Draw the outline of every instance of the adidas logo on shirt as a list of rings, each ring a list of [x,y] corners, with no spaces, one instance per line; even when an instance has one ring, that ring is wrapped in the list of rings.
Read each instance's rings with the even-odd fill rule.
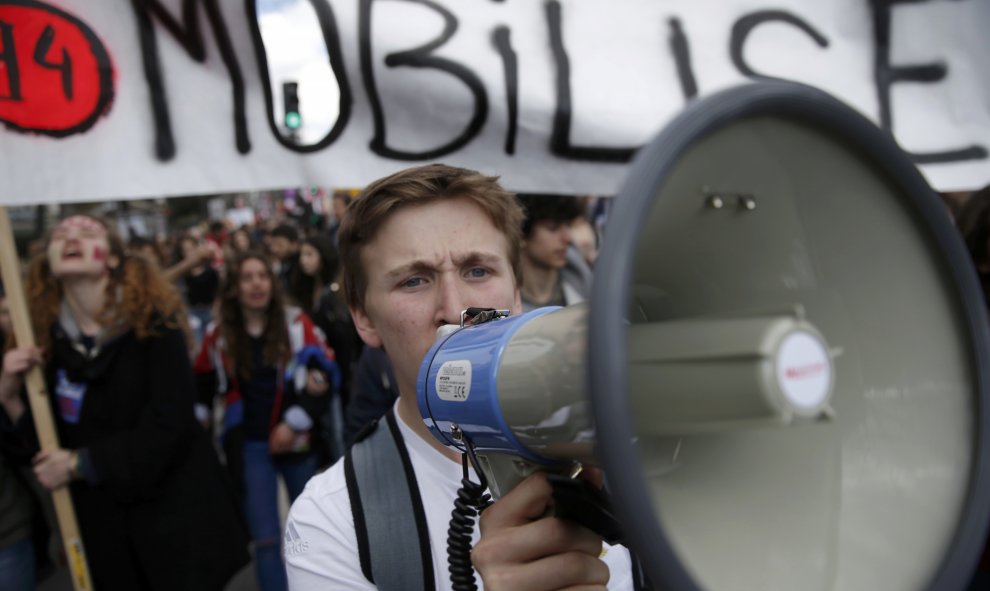
[[[309,542],[303,539],[298,533],[292,521],[287,523],[284,539],[284,552],[286,556],[293,556],[305,553],[309,548]]]

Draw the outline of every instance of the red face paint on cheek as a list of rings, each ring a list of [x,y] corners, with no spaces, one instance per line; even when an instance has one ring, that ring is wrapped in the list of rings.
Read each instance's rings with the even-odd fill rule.
[[[96,244],[93,249],[92,257],[94,261],[105,261],[107,257],[106,253],[102,247]]]

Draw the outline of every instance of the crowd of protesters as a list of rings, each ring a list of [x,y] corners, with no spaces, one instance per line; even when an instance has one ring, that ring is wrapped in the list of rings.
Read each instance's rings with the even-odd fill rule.
[[[125,244],[112,223],[95,216],[73,215],[59,221],[46,235],[27,266],[25,290],[37,347],[19,347],[12,334],[5,295],[0,287],[0,347],[4,352],[0,389],[0,590],[31,590],[59,559],[50,502],[43,491],[70,488],[95,589],[221,589],[252,560],[260,590],[287,590],[284,526],[280,519],[278,487],[281,478],[291,503],[303,494],[293,531],[311,534],[300,521],[325,478],[312,478],[324,470],[338,470],[346,450],[368,434],[368,426],[401,405],[400,385],[409,381],[408,370],[400,377],[380,343],[361,337],[352,317],[355,302],[346,300],[338,233],[353,244],[355,227],[341,224],[351,197],[338,193],[330,217],[318,226],[283,222],[234,227],[215,222],[185,229],[165,242],[134,236]],[[608,201],[559,195],[517,194],[520,221],[517,250],[519,311],[580,302],[588,297]],[[986,188],[971,195],[953,214],[985,292],[990,293],[990,194]],[[36,366],[44,375],[60,447],[41,451],[24,388],[26,371]],[[295,555],[295,581],[304,581],[314,573]],[[316,575],[313,582],[337,581],[338,572]],[[440,172],[489,181],[456,168]],[[989,553],[977,574],[984,582]],[[463,199],[452,194],[449,208]]]
[[[37,347],[18,347],[7,324],[6,303],[0,292],[0,334],[5,352],[0,384],[0,424],[3,440],[0,478],[0,588],[15,590],[35,588],[37,567],[57,555],[45,540],[43,490],[71,489],[95,588],[105,589],[220,589],[252,556],[260,589],[286,589],[277,488],[280,477],[293,501],[313,475],[335,463],[365,425],[387,413],[399,394],[390,360],[381,348],[366,347],[355,329],[342,288],[337,232],[351,197],[340,192],[326,223],[305,226],[288,221],[236,227],[215,222],[185,229],[165,242],[133,235],[125,244],[113,223],[96,216],[72,215],[55,224],[29,262],[25,285]],[[531,275],[553,291],[546,304],[571,303],[587,296],[598,235],[587,215],[593,206],[576,198],[555,196],[541,209],[545,196],[531,196],[537,203],[524,231],[524,264],[536,269]],[[24,386],[26,371],[41,367],[51,396],[60,449],[40,451]]]
[[[168,244],[137,236],[124,243],[113,224],[93,215],[72,215],[55,224],[29,264],[25,285],[37,347],[18,347],[8,325],[0,326],[5,352],[0,384],[3,454],[0,463],[0,588],[15,590],[35,588],[36,568],[49,554],[46,544],[34,541],[44,505],[30,487],[71,489],[94,587],[105,589],[219,589],[248,562],[251,548],[261,589],[286,589],[279,545],[281,538],[275,477],[282,475],[291,497],[297,496],[308,479],[342,453],[343,391],[359,342],[342,304],[336,300],[336,259],[330,236],[307,236],[300,264],[298,229],[291,225],[233,229],[218,223],[181,232]],[[61,448],[41,451],[23,389],[25,372],[36,365],[43,369]],[[210,439],[215,418],[222,424],[217,447]],[[223,413],[214,416],[214,399],[223,398]],[[346,367],[342,368],[334,351],[340,351]]]

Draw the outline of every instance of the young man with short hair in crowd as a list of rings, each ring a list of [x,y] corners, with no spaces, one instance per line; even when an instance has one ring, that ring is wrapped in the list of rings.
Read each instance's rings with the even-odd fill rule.
[[[522,226],[522,243],[521,258],[522,282],[521,297],[524,312],[545,306],[564,306],[578,303],[586,299],[590,291],[591,271],[572,243],[571,224],[583,214],[577,197],[566,195],[538,194],[521,194],[517,196],[525,211],[525,219]]]

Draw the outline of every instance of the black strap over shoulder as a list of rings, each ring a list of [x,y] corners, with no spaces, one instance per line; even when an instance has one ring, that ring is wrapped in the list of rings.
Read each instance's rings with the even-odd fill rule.
[[[393,411],[390,410],[381,422],[345,454],[344,463],[345,478],[353,516],[362,571],[365,577],[381,591],[404,591],[416,588],[414,581],[422,581],[422,591],[435,591],[434,575],[427,522],[414,471]]]

